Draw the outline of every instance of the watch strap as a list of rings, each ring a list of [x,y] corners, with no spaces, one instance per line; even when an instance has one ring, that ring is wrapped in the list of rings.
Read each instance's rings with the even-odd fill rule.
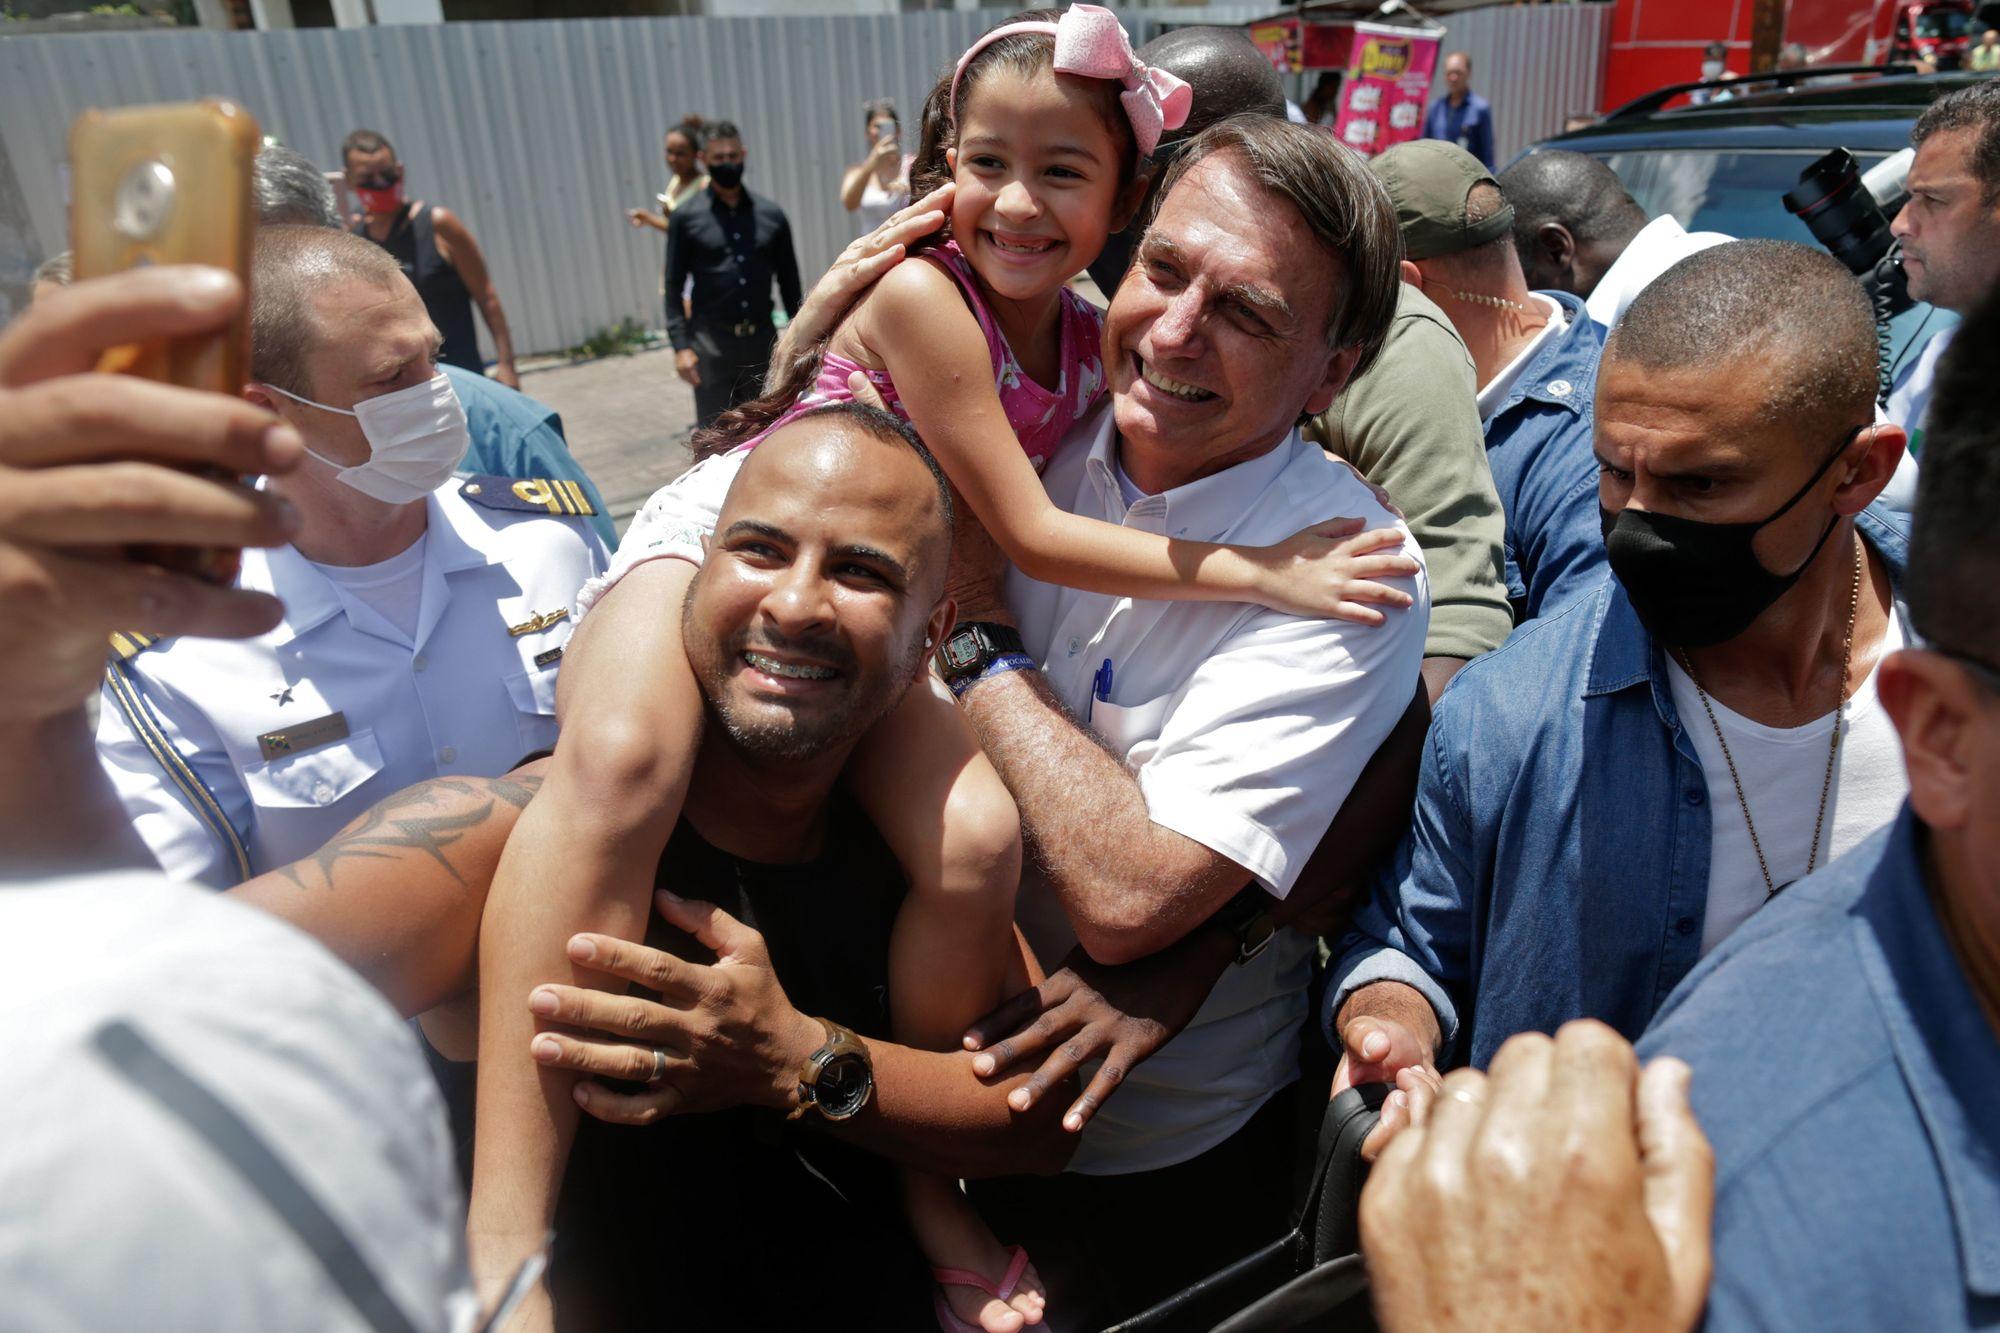
[[[995,659],[1014,654],[1025,655],[1025,644],[1016,628],[996,622],[972,621],[958,625],[939,648],[935,660],[940,674],[948,684],[978,678]]]
[[[954,697],[961,697],[979,683],[994,676],[1021,670],[1034,670],[1037,665],[1032,657],[1024,653],[1009,653],[993,658],[981,671],[947,682]]]
[[[1233,964],[1240,966],[1247,963],[1262,953],[1276,934],[1277,928],[1272,916],[1270,901],[1257,885],[1251,884],[1240,891],[1214,914],[1213,921],[1236,936],[1237,946]]]
[[[798,1103],[787,1115],[787,1120],[798,1120],[809,1110],[819,1110],[822,1115],[826,1114],[817,1096],[819,1078],[829,1064],[842,1057],[858,1058],[873,1071],[866,1045],[850,1029],[827,1018],[814,1016],[825,1032],[827,1040],[808,1057],[799,1075]]]

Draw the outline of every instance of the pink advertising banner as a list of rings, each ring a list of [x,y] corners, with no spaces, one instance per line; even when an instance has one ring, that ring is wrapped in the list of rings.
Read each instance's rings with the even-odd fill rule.
[[[1343,84],[1334,133],[1342,143],[1360,153],[1371,156],[1391,146],[1419,137],[1443,30],[1385,26],[1363,22],[1355,24],[1347,74]]]

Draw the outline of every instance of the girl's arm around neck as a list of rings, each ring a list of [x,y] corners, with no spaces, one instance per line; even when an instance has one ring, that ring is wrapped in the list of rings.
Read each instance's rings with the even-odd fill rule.
[[[990,355],[978,323],[952,279],[930,263],[903,263],[886,275],[863,301],[847,331],[867,350],[858,360],[886,367],[921,438],[1008,558],[1031,578],[1094,592],[1145,599],[1256,600],[1260,569],[1238,548],[1166,538],[1067,513],[1050,500],[1007,419],[995,387]]]

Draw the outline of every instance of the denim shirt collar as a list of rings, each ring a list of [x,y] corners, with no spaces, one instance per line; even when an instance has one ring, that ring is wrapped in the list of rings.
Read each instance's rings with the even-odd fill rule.
[[[1500,419],[1526,401],[1565,409],[1575,415],[1588,411],[1592,403],[1598,363],[1602,350],[1602,335],[1579,298],[1562,291],[1542,291],[1535,294],[1558,302],[1568,323],[1561,335],[1546,344],[1523,370],[1509,393],[1488,420],[1488,439],[1505,435],[1492,429]]]
[[[2000,1106],[2000,1043],[1976,999],[1927,895],[1921,857],[1922,827],[1906,804],[1893,828],[1873,882],[1854,905],[1853,924],[1861,968],[1889,1036],[1889,1043],[1934,1150],[1953,1215],[1961,1265],[1968,1289],[1984,1297],[2000,1296],[2000,1132],[1994,1109]]]
[[[1650,687],[1661,720],[1671,733],[1680,730],[1677,713],[1673,706],[1664,650],[1652,640],[1614,573],[1606,577],[1607,595],[1599,599],[1591,662],[1584,690],[1585,698],[1609,694],[1645,684]],[[1900,591],[1908,557],[1909,534],[1898,514],[1876,503],[1856,516],[1856,526],[1869,546],[1882,557],[1895,590]],[[1899,595],[1895,608],[1908,636],[1907,616]]]

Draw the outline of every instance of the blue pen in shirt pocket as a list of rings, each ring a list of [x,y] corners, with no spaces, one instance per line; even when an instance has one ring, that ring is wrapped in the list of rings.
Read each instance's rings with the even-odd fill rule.
[[[1094,715],[1094,706],[1097,701],[1109,701],[1114,679],[1113,660],[1106,657],[1093,677],[1090,714]]]

